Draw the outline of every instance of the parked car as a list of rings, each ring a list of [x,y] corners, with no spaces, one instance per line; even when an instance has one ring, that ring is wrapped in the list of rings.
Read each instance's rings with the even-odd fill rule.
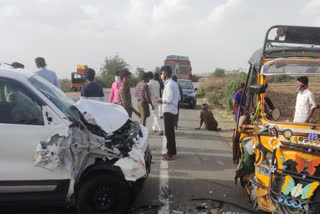
[[[197,104],[195,91],[198,89],[196,87],[195,89],[191,80],[188,80],[178,79],[178,84],[182,87],[183,93],[183,97],[184,105],[188,105],[192,108],[195,109]]]
[[[78,213],[127,213],[132,188],[140,181],[146,178],[149,172],[152,157],[148,144],[148,130],[135,121],[131,120],[125,110],[118,105],[83,99],[76,104],[60,90],[39,76],[20,69],[15,69],[6,65],[0,65],[0,134],[1,138],[0,161],[0,184],[1,188],[0,203],[5,205],[22,203],[29,204],[34,202],[38,206],[42,204],[61,205],[71,204],[76,206]]]

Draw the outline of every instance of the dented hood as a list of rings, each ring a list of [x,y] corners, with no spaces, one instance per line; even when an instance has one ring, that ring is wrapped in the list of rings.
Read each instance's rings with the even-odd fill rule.
[[[79,110],[87,122],[91,124],[99,126],[101,129],[107,133],[110,133],[115,131],[123,126],[129,118],[127,111],[120,105],[107,103],[88,99],[80,99],[74,106]]]

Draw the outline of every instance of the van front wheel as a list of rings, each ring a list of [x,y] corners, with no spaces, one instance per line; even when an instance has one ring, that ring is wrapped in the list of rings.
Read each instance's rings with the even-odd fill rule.
[[[115,213],[124,214],[128,212],[130,201],[130,193],[128,185],[120,176],[112,175],[100,174],[102,175],[95,175],[90,178],[81,185],[80,188],[77,203],[77,214],[85,214],[89,213],[96,214],[100,214]]]

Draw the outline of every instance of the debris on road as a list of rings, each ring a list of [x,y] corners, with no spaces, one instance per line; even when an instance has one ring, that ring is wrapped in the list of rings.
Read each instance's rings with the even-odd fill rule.
[[[172,210],[172,214],[184,214],[184,212],[175,210]]]
[[[218,208],[220,209],[216,209],[210,210],[210,214],[224,214],[222,209]]]
[[[148,201],[143,201],[137,202],[137,203],[131,210],[130,214],[154,214],[158,213],[158,209],[163,206],[163,205],[164,204],[157,200],[146,200]]]
[[[254,213],[254,211],[250,210],[250,209],[234,203],[221,200],[209,198],[194,198],[190,200],[195,201],[208,201],[215,202],[212,205],[212,207],[218,210],[221,210],[221,208],[223,204],[227,204],[232,206],[237,207],[249,213]],[[226,212],[229,214],[239,214],[236,212]],[[220,214],[218,211],[217,214]],[[214,212],[213,214],[215,214]]]
[[[208,209],[207,203],[203,203],[199,205],[195,208],[198,210],[201,210]]]

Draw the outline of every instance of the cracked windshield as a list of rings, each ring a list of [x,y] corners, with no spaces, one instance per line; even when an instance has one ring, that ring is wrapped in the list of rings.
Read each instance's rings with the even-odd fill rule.
[[[187,214],[320,214],[320,0],[257,1],[253,0],[125,0],[121,1],[77,0],[62,1],[34,0],[0,0],[1,51],[0,62],[0,171],[0,200],[1,214]]]

